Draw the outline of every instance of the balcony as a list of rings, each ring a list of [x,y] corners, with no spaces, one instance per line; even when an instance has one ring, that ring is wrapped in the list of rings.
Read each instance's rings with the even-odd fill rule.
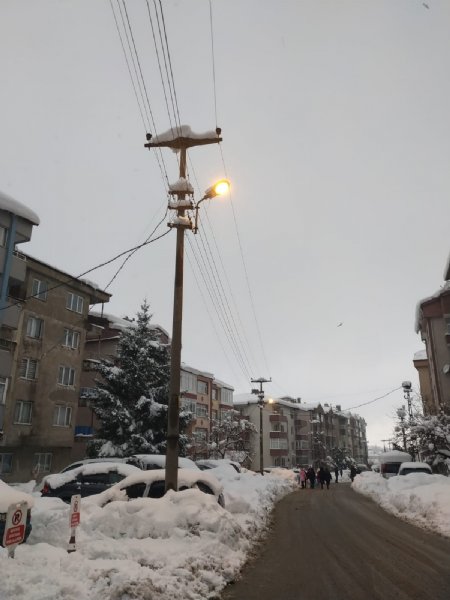
[[[11,267],[9,281],[9,285],[15,285],[21,283],[25,281],[26,269],[26,256],[14,250],[11,262]],[[6,255],[6,248],[0,246],[0,268],[2,272]]]

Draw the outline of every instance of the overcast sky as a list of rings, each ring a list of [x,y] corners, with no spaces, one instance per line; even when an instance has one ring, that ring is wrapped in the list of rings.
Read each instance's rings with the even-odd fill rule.
[[[414,331],[415,302],[439,289],[449,249],[450,73],[450,2],[410,0],[336,1],[212,0],[213,14],[218,125],[222,127],[226,172],[234,184],[231,199],[214,200],[203,214],[203,238],[188,233],[196,253],[211,249],[226,295],[210,299],[188,242],[185,278],[183,361],[234,385],[237,393],[251,390],[248,376],[274,378],[266,392],[352,407],[397,388],[407,378],[418,384],[411,358],[423,345]],[[109,0],[3,0],[0,4],[0,189],[33,209],[42,220],[23,250],[75,276],[144,240],[164,215],[167,188],[153,153],[144,149],[145,131],[127,69]],[[215,128],[209,5],[208,0],[162,0],[181,122],[200,132]],[[142,300],[147,297],[156,321],[171,332],[175,239],[174,232],[132,256],[111,286],[112,300],[105,310],[121,316],[135,314]],[[145,0],[127,0],[127,8],[154,118],[160,133],[170,127]],[[391,436],[393,413],[403,402],[401,390],[356,412],[367,419],[370,444]],[[218,147],[208,146],[191,150],[191,182],[202,191],[225,172]],[[119,266],[120,261],[87,276],[104,288]],[[235,328],[240,332],[235,344],[240,346],[246,368],[236,358],[223,330]],[[163,151],[170,182],[179,178],[175,154]],[[214,309],[229,309],[234,315],[223,328]],[[259,331],[254,321],[250,285]],[[157,232],[165,233],[167,218]]]

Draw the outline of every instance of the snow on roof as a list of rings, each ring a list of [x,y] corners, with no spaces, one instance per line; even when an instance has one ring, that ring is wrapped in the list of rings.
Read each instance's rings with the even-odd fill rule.
[[[213,384],[217,386],[217,387],[229,389],[233,391],[234,391],[234,387],[230,384],[224,382],[215,378],[214,377]]]
[[[380,463],[393,462],[404,462],[411,461],[411,455],[405,452],[393,450],[388,452],[382,453],[378,456]]]
[[[90,315],[95,316],[93,317],[103,318],[107,320],[111,329],[116,329],[120,331],[123,331],[129,328],[137,328],[137,322],[128,320],[109,313],[98,311],[90,311]],[[157,324],[149,324],[149,329],[154,330],[160,330],[169,337],[169,333],[161,326]]]
[[[186,138],[199,139],[206,139],[217,140],[218,138],[216,131],[209,131],[201,133],[197,133],[193,132],[190,126],[186,125],[180,125],[182,126],[171,128],[161,134],[154,136],[151,140],[151,144],[167,142],[174,140],[180,137]]]
[[[178,192],[191,194],[195,193],[193,187],[190,182],[186,179],[182,177],[176,181],[176,182],[169,185],[169,193],[172,192]]]
[[[28,505],[28,508],[32,508],[34,504],[34,501],[32,496],[28,494],[21,491],[15,489],[4,482],[0,480],[0,513],[5,513],[9,510],[10,505],[26,501]]]
[[[23,204],[14,199],[8,195],[0,191],[0,209],[9,212],[29,221],[34,225],[40,225],[40,220],[36,213],[27,207]]]
[[[448,281],[449,279],[450,281],[450,252],[449,254],[446,263],[444,271],[444,280]]]
[[[214,379],[214,375],[211,373],[205,371],[201,371],[190,366],[185,363],[181,362],[181,370],[184,371],[189,372],[193,374],[202,376],[207,378]]]
[[[406,461],[401,464],[401,468],[404,469],[426,469],[430,471],[431,473],[431,468],[427,463],[419,462],[412,462]]]
[[[444,293],[450,290],[450,281],[446,281],[441,288],[431,295],[419,301],[416,306],[415,321],[415,332],[419,333],[421,329],[423,313],[422,310],[422,305],[438,298]]]
[[[414,353],[414,359],[412,360],[426,360],[427,358],[427,352],[425,348]]]

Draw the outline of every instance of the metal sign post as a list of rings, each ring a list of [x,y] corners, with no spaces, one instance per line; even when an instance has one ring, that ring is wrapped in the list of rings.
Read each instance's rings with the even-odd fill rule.
[[[16,546],[23,542],[25,535],[25,531],[27,516],[28,506],[27,502],[23,502],[16,504],[12,504],[8,509],[3,540],[3,546],[8,549],[8,557],[14,558],[14,555]]]
[[[80,523],[81,496],[80,494],[71,496],[70,516],[69,521],[70,522],[71,534],[67,549],[68,553],[75,552],[76,550],[76,541],[75,534],[76,528]]]

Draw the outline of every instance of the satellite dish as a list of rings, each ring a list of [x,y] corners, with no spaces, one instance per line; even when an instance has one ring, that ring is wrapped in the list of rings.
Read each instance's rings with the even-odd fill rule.
[[[450,371],[450,364],[445,364],[442,369],[444,374],[448,374]]]

